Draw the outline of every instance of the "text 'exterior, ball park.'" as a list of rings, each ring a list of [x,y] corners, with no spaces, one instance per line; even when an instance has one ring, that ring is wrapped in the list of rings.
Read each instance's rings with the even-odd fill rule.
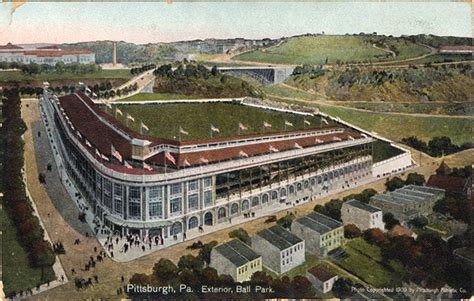
[[[286,106],[277,106],[250,99],[187,101],[167,101],[157,104],[96,104],[85,93],[79,92],[59,98],[50,92],[45,92],[40,100],[42,120],[51,126],[50,138],[58,147],[56,151],[62,159],[64,170],[84,197],[98,220],[116,234],[134,234],[160,236],[165,239],[181,237],[202,231],[208,233],[218,229],[218,225],[240,216],[252,217],[259,216],[268,209],[280,210],[363,184],[380,177],[403,171],[413,165],[409,151],[395,147],[391,143],[337,119],[308,109],[296,109]],[[374,162],[373,145],[383,142],[394,149],[397,155]]]

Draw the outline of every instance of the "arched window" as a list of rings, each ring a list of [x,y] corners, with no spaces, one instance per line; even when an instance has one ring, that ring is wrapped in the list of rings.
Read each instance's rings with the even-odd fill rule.
[[[305,181],[304,182],[304,187],[306,190],[309,186],[309,181],[307,180]]]
[[[302,185],[301,183],[297,183],[297,191],[302,191],[303,186]]]
[[[262,197],[262,204],[267,203],[269,199],[269,198],[268,194],[264,194]]]
[[[291,194],[295,193],[295,187],[292,185],[290,185],[288,189],[289,193]]]
[[[244,200],[243,202],[242,200],[242,211],[250,209],[249,208],[249,202],[248,200]]]
[[[204,216],[204,224],[207,225],[213,225],[213,214],[211,212],[207,212]]]
[[[190,218],[188,222],[188,229],[192,229],[198,227],[198,218],[194,216]]]
[[[219,208],[218,213],[218,219],[221,219],[226,217],[226,209],[224,207],[220,207],[222,208]]]
[[[233,203],[231,206],[231,211],[230,209],[231,215],[234,215],[238,213],[238,211],[239,207],[237,203]]]
[[[259,199],[256,195],[254,198],[253,196],[252,203],[252,207],[255,207],[259,205]]]
[[[286,196],[286,189],[284,188],[283,187],[280,191],[280,197],[282,197],[282,198]]]
[[[316,183],[316,179],[315,178],[311,178],[311,180],[310,178],[311,186],[314,186]]]
[[[271,194],[271,198],[272,200],[276,200],[278,197],[278,192],[276,191],[272,191]]]
[[[176,235],[181,233],[182,231],[182,226],[181,222],[176,222],[172,225],[171,230],[171,235]]]
[[[334,177],[337,178],[339,175],[338,171],[336,170],[334,173]]]

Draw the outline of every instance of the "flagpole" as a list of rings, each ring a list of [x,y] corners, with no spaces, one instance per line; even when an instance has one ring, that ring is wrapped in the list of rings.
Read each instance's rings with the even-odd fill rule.
[[[212,140],[213,136],[213,131],[211,125],[210,126],[210,137]]]
[[[240,136],[240,125],[238,122],[238,136]]]
[[[165,175],[167,171],[167,167],[166,158],[167,152],[165,150],[164,155],[164,169]]]

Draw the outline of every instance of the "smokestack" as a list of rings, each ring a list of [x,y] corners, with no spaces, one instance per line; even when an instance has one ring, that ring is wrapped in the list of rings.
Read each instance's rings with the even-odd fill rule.
[[[113,66],[116,66],[117,62],[117,43],[115,42],[113,42]]]

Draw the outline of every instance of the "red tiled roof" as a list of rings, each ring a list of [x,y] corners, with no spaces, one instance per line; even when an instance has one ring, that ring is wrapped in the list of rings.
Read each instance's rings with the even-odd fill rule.
[[[443,161],[442,162],[438,168],[436,169],[436,173],[439,174],[444,175],[450,172],[451,170],[449,166]]]
[[[413,232],[409,229],[400,225],[395,225],[390,232],[391,235],[394,236],[412,236],[413,234]]]
[[[7,43],[6,45],[0,46],[0,49],[23,49],[22,47],[15,45],[14,45],[11,43]]]
[[[460,177],[451,176],[443,175],[432,175],[429,179],[426,185],[426,186],[431,187],[437,188],[444,189],[448,191],[461,192],[463,192],[466,186],[468,179]]]
[[[331,279],[337,275],[330,271],[325,268],[326,267],[320,266],[316,266],[308,270],[308,274],[309,273],[313,275],[318,279],[323,282],[327,281]]]
[[[95,52],[88,50],[30,50],[26,51],[23,51],[24,55],[34,55],[40,57],[58,57],[66,55],[71,55],[88,54],[92,54]]]

